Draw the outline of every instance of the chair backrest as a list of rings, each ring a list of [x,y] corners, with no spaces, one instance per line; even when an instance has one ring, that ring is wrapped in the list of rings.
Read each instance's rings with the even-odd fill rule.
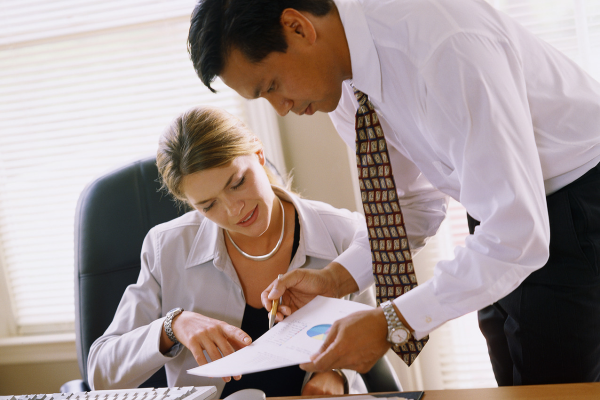
[[[76,342],[80,373],[87,384],[87,358],[92,343],[103,334],[111,322],[126,286],[136,282],[141,268],[140,253],[143,241],[148,231],[154,226],[177,217],[183,213],[172,199],[163,192],[159,192],[158,172],[154,157],[133,163],[101,177],[86,187],[79,199],[75,220],[75,308]],[[157,387],[166,386],[164,370],[158,372],[148,385]]]
[[[377,361],[370,371],[361,374],[362,377],[368,392],[398,392],[402,391],[402,387],[398,377],[386,355]]]
[[[140,253],[143,241],[147,233],[152,227],[182,215],[186,210],[180,209],[168,194],[159,191],[158,171],[155,158],[151,157],[131,164],[105,175],[88,185],[79,198],[75,220],[75,306],[76,344],[80,371],[84,382],[88,385],[87,366],[88,353],[93,342],[102,335],[111,323],[121,298],[127,286],[136,282],[141,268]],[[369,392],[398,391],[402,389],[389,361],[384,357],[378,361],[370,371],[362,375]],[[141,386],[146,387],[167,387],[165,371],[163,367]],[[283,180],[273,165],[268,163],[276,176]]]

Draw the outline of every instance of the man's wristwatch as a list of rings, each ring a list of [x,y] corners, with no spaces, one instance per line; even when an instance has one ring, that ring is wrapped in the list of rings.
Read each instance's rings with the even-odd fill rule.
[[[387,341],[391,343],[395,346],[399,346],[404,344],[410,339],[411,335],[409,329],[405,327],[399,319],[394,308],[391,299],[381,304],[388,326],[388,330]]]
[[[167,313],[166,318],[164,321],[164,329],[169,339],[176,344],[180,343],[175,336],[171,327],[173,319],[178,315],[184,311],[183,308],[174,308]]]

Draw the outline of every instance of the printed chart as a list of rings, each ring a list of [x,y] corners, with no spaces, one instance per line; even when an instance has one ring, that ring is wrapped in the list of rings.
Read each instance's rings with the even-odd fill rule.
[[[323,341],[325,340],[331,328],[331,324],[320,324],[322,325],[318,325],[314,326],[307,331],[307,335],[312,338],[315,339]]]

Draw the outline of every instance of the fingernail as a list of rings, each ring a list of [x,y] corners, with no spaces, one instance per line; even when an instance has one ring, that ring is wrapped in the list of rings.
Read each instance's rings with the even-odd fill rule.
[[[244,343],[248,344],[251,343],[251,339],[250,337],[246,337],[243,339]]]

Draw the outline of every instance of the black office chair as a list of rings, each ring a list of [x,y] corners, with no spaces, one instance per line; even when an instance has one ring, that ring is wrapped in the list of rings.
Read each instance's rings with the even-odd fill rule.
[[[175,218],[187,211],[179,208],[171,198],[163,192],[159,192],[158,172],[154,156],[131,164],[101,177],[86,187],[79,199],[75,220],[75,320],[77,353],[82,380],[69,381],[61,387],[61,393],[89,391],[87,368],[88,353],[93,342],[103,334],[112,321],[121,298],[127,286],[136,282],[141,268],[140,255],[143,239],[152,227]],[[389,362],[384,357],[363,377],[369,391],[399,391],[400,384]],[[140,387],[167,387],[165,370],[162,368]]]

